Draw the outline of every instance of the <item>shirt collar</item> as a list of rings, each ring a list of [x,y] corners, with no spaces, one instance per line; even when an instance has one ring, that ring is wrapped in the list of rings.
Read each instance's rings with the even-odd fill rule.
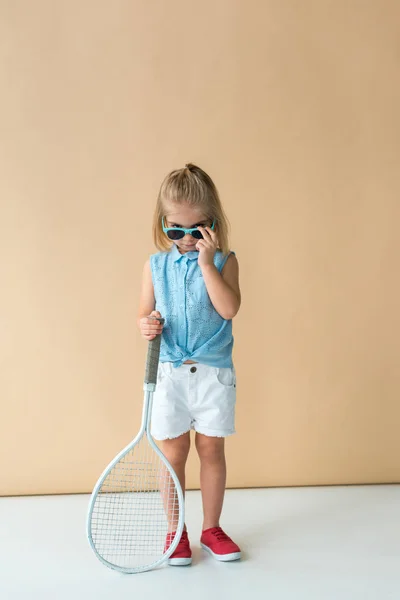
[[[188,252],[184,254],[181,254],[175,244],[174,243],[170,251],[174,262],[176,262],[180,260],[181,259],[191,260],[198,259],[199,252],[198,251]]]

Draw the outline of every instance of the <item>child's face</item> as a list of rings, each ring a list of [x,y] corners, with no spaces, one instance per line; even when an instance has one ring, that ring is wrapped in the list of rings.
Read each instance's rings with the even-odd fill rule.
[[[188,229],[193,228],[200,225],[205,226],[210,226],[210,219],[198,209],[185,204],[181,204],[179,205],[170,205],[167,209],[165,217],[165,225],[168,227],[182,227]],[[199,240],[194,238],[191,234],[186,234],[183,238],[174,241],[174,243],[182,254],[188,252],[197,251],[196,245]]]

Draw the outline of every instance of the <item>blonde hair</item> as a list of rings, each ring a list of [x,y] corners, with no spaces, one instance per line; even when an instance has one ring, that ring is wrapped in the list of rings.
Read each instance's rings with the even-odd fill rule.
[[[191,206],[201,209],[210,220],[215,220],[215,231],[218,237],[218,248],[225,254],[229,254],[229,222],[222,206],[216,186],[208,174],[199,167],[189,162],[184,168],[173,171],[167,175],[161,185],[157,200],[153,222],[153,237],[156,247],[162,251],[167,251],[172,247],[173,243],[162,230],[162,219],[165,215],[165,203],[182,204],[186,203]]]

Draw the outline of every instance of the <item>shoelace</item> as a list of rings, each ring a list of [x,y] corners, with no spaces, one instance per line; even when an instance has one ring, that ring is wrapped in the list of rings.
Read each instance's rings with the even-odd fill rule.
[[[188,536],[187,531],[183,531],[180,539],[176,548],[175,552],[177,552],[179,547],[182,545],[186,545],[188,542]],[[170,537],[167,540],[167,546],[169,547],[172,543],[174,539],[175,533],[173,534],[169,534]]]
[[[188,536],[187,531],[183,531],[182,534],[181,538],[178,544],[178,546],[183,543],[187,543],[188,541]]]
[[[231,540],[227,534],[221,529],[217,529],[211,533],[217,538],[218,542],[220,542],[231,541]]]

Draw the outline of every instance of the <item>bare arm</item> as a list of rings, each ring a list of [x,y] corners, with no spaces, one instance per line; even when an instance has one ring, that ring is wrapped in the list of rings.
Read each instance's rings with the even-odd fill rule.
[[[146,340],[150,340],[154,339],[156,335],[162,331],[162,326],[159,322],[147,318],[150,316],[161,317],[160,313],[154,310],[155,308],[155,299],[149,258],[145,263],[143,271],[141,292],[140,296],[137,323],[140,330],[141,334]]]
[[[233,318],[237,313],[240,307],[241,301],[241,296],[239,284],[239,268],[237,259],[235,255],[231,253],[225,264],[221,274],[214,264],[206,264],[201,267],[204,281],[211,301],[214,307],[221,317],[228,320]]]

